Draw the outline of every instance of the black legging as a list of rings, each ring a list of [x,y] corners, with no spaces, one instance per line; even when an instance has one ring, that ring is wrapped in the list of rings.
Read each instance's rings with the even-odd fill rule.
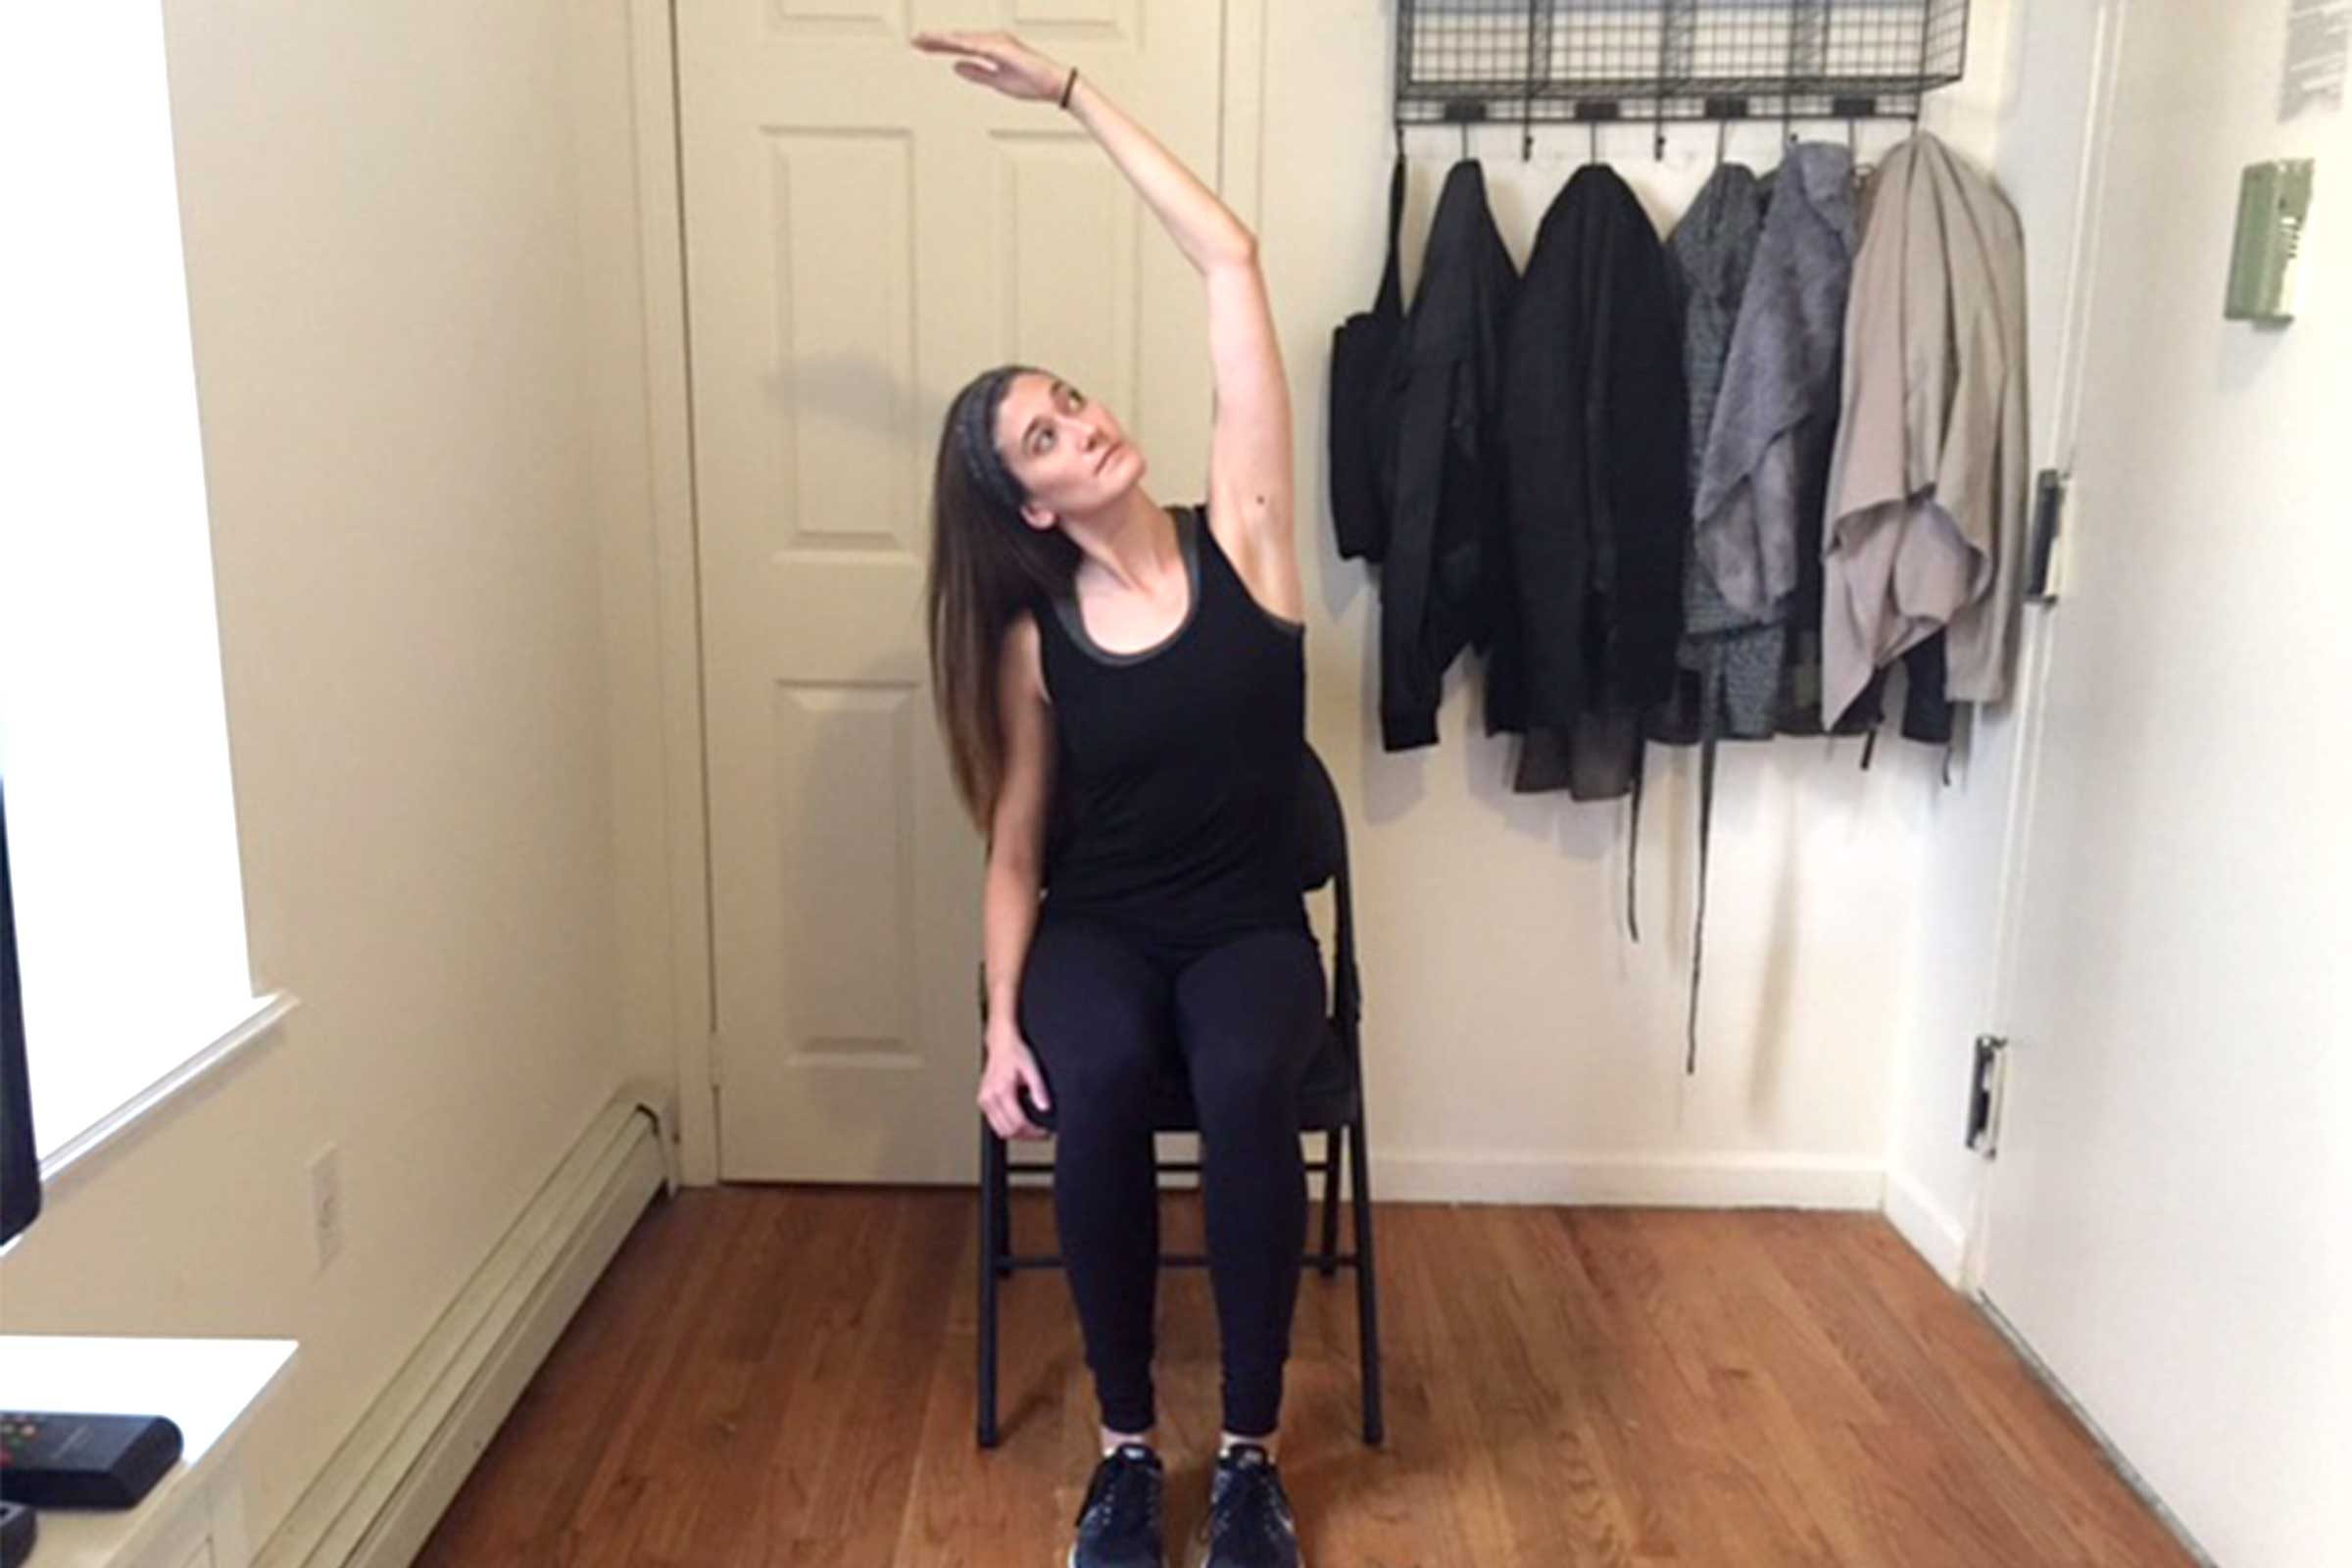
[[[1020,979],[1020,1025],[1045,1074],[1055,1122],[1054,1200],[1058,1238],[1106,1428],[1139,1433],[1153,1425],[1152,1349],[1159,1237],[1151,1090],[1165,1053],[1180,1049],[1199,1114],[1207,1244],[1221,1338],[1224,1428],[1238,1436],[1266,1436],[1276,1429],[1304,1243],[1307,1190],[1299,1142],[1299,1087],[1324,1016],[1326,982],[1317,940],[1306,927],[1263,928],[1201,947],[1142,938],[1095,921],[1047,912],[1033,937]]]

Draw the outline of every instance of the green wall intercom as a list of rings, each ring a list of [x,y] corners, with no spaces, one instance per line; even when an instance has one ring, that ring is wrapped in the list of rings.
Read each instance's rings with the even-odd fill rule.
[[[2300,243],[2308,216],[2313,184],[2313,161],[2305,159],[2253,164],[2244,169],[2225,315],[2227,318],[2283,322],[2294,318]]]

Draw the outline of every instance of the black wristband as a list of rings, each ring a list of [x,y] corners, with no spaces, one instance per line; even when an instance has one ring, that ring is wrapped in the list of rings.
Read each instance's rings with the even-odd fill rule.
[[[1078,70],[1073,66],[1059,98],[1057,107],[1066,110],[1069,105],[1071,95],[1078,77]]]

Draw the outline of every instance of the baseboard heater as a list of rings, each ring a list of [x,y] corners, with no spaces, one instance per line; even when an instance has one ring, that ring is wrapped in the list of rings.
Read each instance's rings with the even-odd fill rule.
[[[256,1558],[257,1568],[407,1568],[570,1318],[653,1197],[675,1188],[664,1098],[626,1091],[597,1117],[328,1462]]]

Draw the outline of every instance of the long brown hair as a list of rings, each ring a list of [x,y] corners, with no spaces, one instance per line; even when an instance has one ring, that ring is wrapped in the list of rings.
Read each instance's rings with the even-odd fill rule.
[[[996,446],[994,434],[999,406],[1012,377],[1032,368],[1010,364],[986,371],[969,382],[949,406],[935,466],[927,610],[934,701],[957,791],[982,832],[990,831],[1008,748],[997,693],[1005,633],[1020,612],[1039,597],[1067,591],[1081,557],[1076,544],[1058,528],[1034,528],[1019,513],[1025,494]]]

